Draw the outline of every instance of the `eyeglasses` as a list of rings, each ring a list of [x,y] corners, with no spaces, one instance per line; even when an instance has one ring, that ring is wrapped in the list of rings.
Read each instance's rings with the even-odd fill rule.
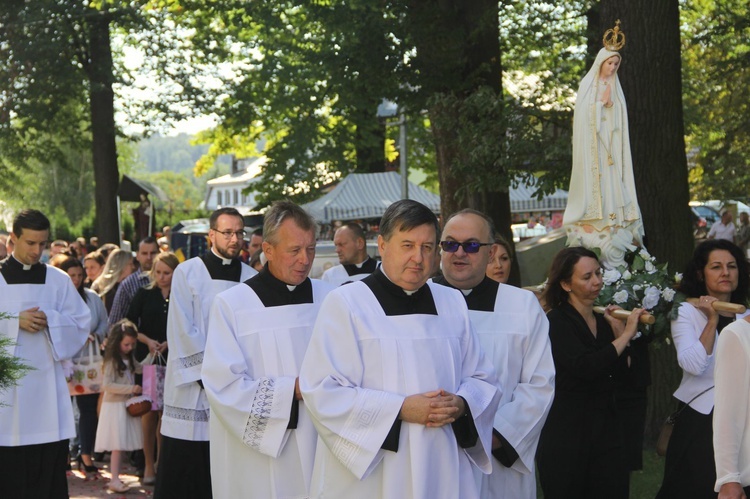
[[[478,252],[482,246],[490,246],[494,243],[481,243],[473,241],[469,242],[445,241],[441,241],[440,244],[442,250],[450,253],[454,253],[458,251],[459,247],[463,248],[464,252],[468,254],[473,254]]]
[[[239,239],[243,239],[246,234],[245,230],[241,231],[219,231],[215,229],[212,229],[219,234],[223,235],[224,239],[228,240],[232,240],[232,236],[236,236],[238,240]]]

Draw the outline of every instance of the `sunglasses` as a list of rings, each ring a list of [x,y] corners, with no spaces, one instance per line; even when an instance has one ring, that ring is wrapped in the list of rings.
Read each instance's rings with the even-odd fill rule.
[[[465,242],[460,243],[456,241],[441,241],[440,244],[442,250],[450,253],[454,253],[458,251],[459,247],[463,248],[464,252],[468,254],[472,254],[478,252],[482,246],[490,246],[494,243]]]

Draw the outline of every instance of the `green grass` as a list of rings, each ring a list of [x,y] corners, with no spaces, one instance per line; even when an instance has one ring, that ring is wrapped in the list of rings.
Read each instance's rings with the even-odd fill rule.
[[[643,451],[643,470],[637,471],[631,473],[630,489],[630,499],[651,499],[655,497],[661,484],[664,464],[664,458],[657,455],[654,449],[649,449]],[[537,499],[543,499],[543,495],[537,479]]]

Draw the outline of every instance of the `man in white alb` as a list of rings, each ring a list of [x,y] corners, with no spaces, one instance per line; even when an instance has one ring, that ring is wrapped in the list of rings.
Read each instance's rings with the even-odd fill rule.
[[[48,239],[50,224],[48,219],[38,210],[23,210],[14,218],[12,231],[13,253],[0,263],[0,311],[13,317],[0,320],[0,337],[9,338],[13,343],[6,351],[31,368],[15,385],[0,392],[0,469],[3,477],[0,486],[0,496],[4,498],[68,498],[66,471],[68,460],[68,439],[75,436],[74,418],[68,390],[61,362],[74,356],[85,343],[89,333],[90,310],[76,290],[67,274],[53,267],[39,262]]]
[[[242,284],[218,294],[212,307],[202,371],[202,378],[210,404],[211,474],[214,498],[254,498],[263,499],[308,497],[317,436],[300,394],[298,380],[299,371],[322,300],[331,288],[329,284],[307,278],[315,255],[316,223],[302,208],[288,201],[274,203],[265,214],[263,251],[269,261],[260,273]]]
[[[361,226],[355,223],[348,223],[339,228],[334,235],[334,243],[340,264],[330,268],[323,273],[321,279],[336,286],[349,282],[360,280],[371,274],[377,267],[377,262],[368,256],[365,234]]]
[[[491,220],[479,211],[465,209],[449,217],[444,227],[441,243],[443,276],[434,280],[438,283],[460,290],[464,295],[472,322],[484,351],[495,367],[503,395],[493,423],[493,472],[489,475],[475,474],[481,485],[481,498],[505,497],[519,499],[536,499],[534,460],[539,437],[553,399],[555,370],[548,333],[548,321],[534,294],[528,291],[496,282],[485,275],[487,264],[492,256],[494,231]]]
[[[209,435],[209,404],[202,384],[201,373],[208,329],[210,307],[216,295],[258,274],[238,259],[243,244],[244,224],[241,214],[235,208],[222,208],[213,212],[209,220],[209,232],[210,250],[201,257],[191,259],[177,266],[173,276],[167,327],[167,337],[170,348],[164,391],[164,407],[161,426],[162,440],[159,469],[154,494],[155,499],[175,498],[184,499],[211,499]]]
[[[365,279],[332,290],[321,308],[300,376],[300,389],[320,436],[310,497],[471,499],[479,496],[473,473],[475,467],[489,474],[491,467],[492,422],[501,396],[491,364],[485,358],[471,326],[465,301],[458,291],[427,282],[436,264],[438,223],[434,213],[414,200],[401,200],[391,205],[382,217],[378,245],[383,265]]]

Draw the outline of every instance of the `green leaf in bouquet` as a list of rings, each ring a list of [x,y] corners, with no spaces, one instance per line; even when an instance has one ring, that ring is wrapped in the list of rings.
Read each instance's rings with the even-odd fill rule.
[[[635,255],[634,258],[633,263],[631,266],[632,270],[637,271],[643,271],[645,268],[645,262],[641,256],[639,255]]]

